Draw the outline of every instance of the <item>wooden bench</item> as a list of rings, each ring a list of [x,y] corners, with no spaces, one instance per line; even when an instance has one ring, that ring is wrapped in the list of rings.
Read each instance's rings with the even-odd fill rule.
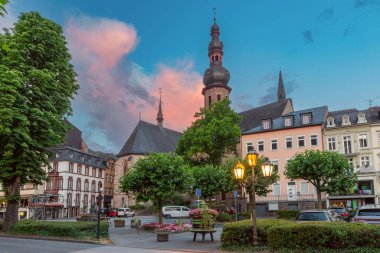
[[[202,241],[206,240],[205,239],[205,234],[208,234],[209,232],[211,239],[211,241],[214,241],[213,237],[213,233],[217,232],[216,231],[214,228],[206,229],[196,228],[194,228],[189,231],[192,232],[194,234],[193,241],[196,241],[196,237],[198,233],[202,234]]]

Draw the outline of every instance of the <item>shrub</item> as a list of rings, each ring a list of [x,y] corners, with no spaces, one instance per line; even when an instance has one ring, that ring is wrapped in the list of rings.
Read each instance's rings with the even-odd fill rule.
[[[202,217],[202,209],[199,209],[198,208],[191,210],[189,213],[189,217],[193,219],[201,219]],[[209,214],[213,217],[211,218],[216,218],[218,216],[218,212],[216,210],[212,209],[206,209],[208,214]]]
[[[33,235],[51,237],[69,238],[78,239],[95,239],[97,230],[97,222],[55,222],[43,221],[27,220],[23,220],[15,224],[11,229],[10,233],[12,234]],[[100,221],[100,237],[104,238],[108,238],[108,223],[104,221]]]
[[[216,219],[218,221],[223,222],[227,222],[232,221],[232,219],[231,215],[230,215],[226,213],[219,213]]]
[[[252,235],[253,233],[253,225],[252,220],[245,220],[237,222],[232,222],[224,225],[223,230],[221,237],[222,247],[227,247],[243,245],[251,245],[253,241]],[[281,225],[291,223],[290,221],[282,220],[257,220],[258,239],[261,244],[267,244],[268,229],[272,227],[277,227]]]
[[[137,203],[134,205],[130,206],[131,209],[136,210],[141,210],[145,208],[145,205],[141,203]]]
[[[171,197],[171,204],[174,205],[184,205],[184,199],[182,195],[178,193],[174,193]]]
[[[281,210],[277,211],[277,218],[281,219],[294,220],[297,216],[300,211],[301,210]]]
[[[356,223],[336,222],[325,223],[321,222],[308,222],[306,223],[293,223],[287,224],[277,227],[270,227],[268,230],[268,246],[274,250],[291,249],[352,249],[365,247],[368,248],[380,247],[380,227],[372,225]]]
[[[240,217],[240,220],[244,220],[251,219],[252,215],[252,213],[250,212],[241,212],[243,213],[238,213],[238,217]]]

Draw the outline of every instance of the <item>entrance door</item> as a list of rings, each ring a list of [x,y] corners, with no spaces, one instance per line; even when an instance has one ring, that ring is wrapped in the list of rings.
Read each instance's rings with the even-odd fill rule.
[[[287,188],[288,192],[288,199],[289,201],[293,201],[297,200],[296,187],[296,186],[295,182],[288,182]]]

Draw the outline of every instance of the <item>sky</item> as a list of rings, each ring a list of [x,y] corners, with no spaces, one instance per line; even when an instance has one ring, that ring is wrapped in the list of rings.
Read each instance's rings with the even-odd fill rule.
[[[106,152],[118,153],[140,119],[156,124],[160,87],[162,91],[164,126],[181,132],[190,126],[195,114],[203,105],[202,88],[203,73],[209,65],[207,46],[210,40],[210,30],[213,20],[213,8],[216,8],[216,21],[219,26],[224,47],[223,65],[229,70],[231,77],[229,82],[232,92],[230,97],[234,110],[238,112],[276,101],[278,73],[282,70],[287,96],[292,99],[295,110],[300,110],[327,105],[330,111],[353,108],[364,109],[371,106],[380,105],[380,0],[242,0],[238,1],[220,0],[197,0],[189,1],[167,0],[112,1],[86,0],[11,0],[7,7],[8,16],[0,17],[0,27],[11,27],[21,12],[35,11],[61,25],[71,53],[80,88],[72,103],[73,111],[70,121],[81,130],[85,141],[91,149]]]

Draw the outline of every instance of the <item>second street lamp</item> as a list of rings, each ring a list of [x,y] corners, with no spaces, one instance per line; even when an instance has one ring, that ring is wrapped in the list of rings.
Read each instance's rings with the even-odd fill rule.
[[[256,193],[255,184],[256,183],[254,170],[257,164],[258,156],[258,155],[255,151],[251,149],[248,153],[246,158],[249,166],[252,170],[251,178],[252,186],[252,208],[253,230],[253,245],[258,245],[257,225],[256,220],[256,201],[255,197]],[[242,180],[244,176],[245,167],[244,166],[240,161],[238,161],[234,169],[235,178],[238,180]],[[268,177],[272,176],[273,166],[269,161],[265,161],[261,166],[262,172],[264,176]]]

